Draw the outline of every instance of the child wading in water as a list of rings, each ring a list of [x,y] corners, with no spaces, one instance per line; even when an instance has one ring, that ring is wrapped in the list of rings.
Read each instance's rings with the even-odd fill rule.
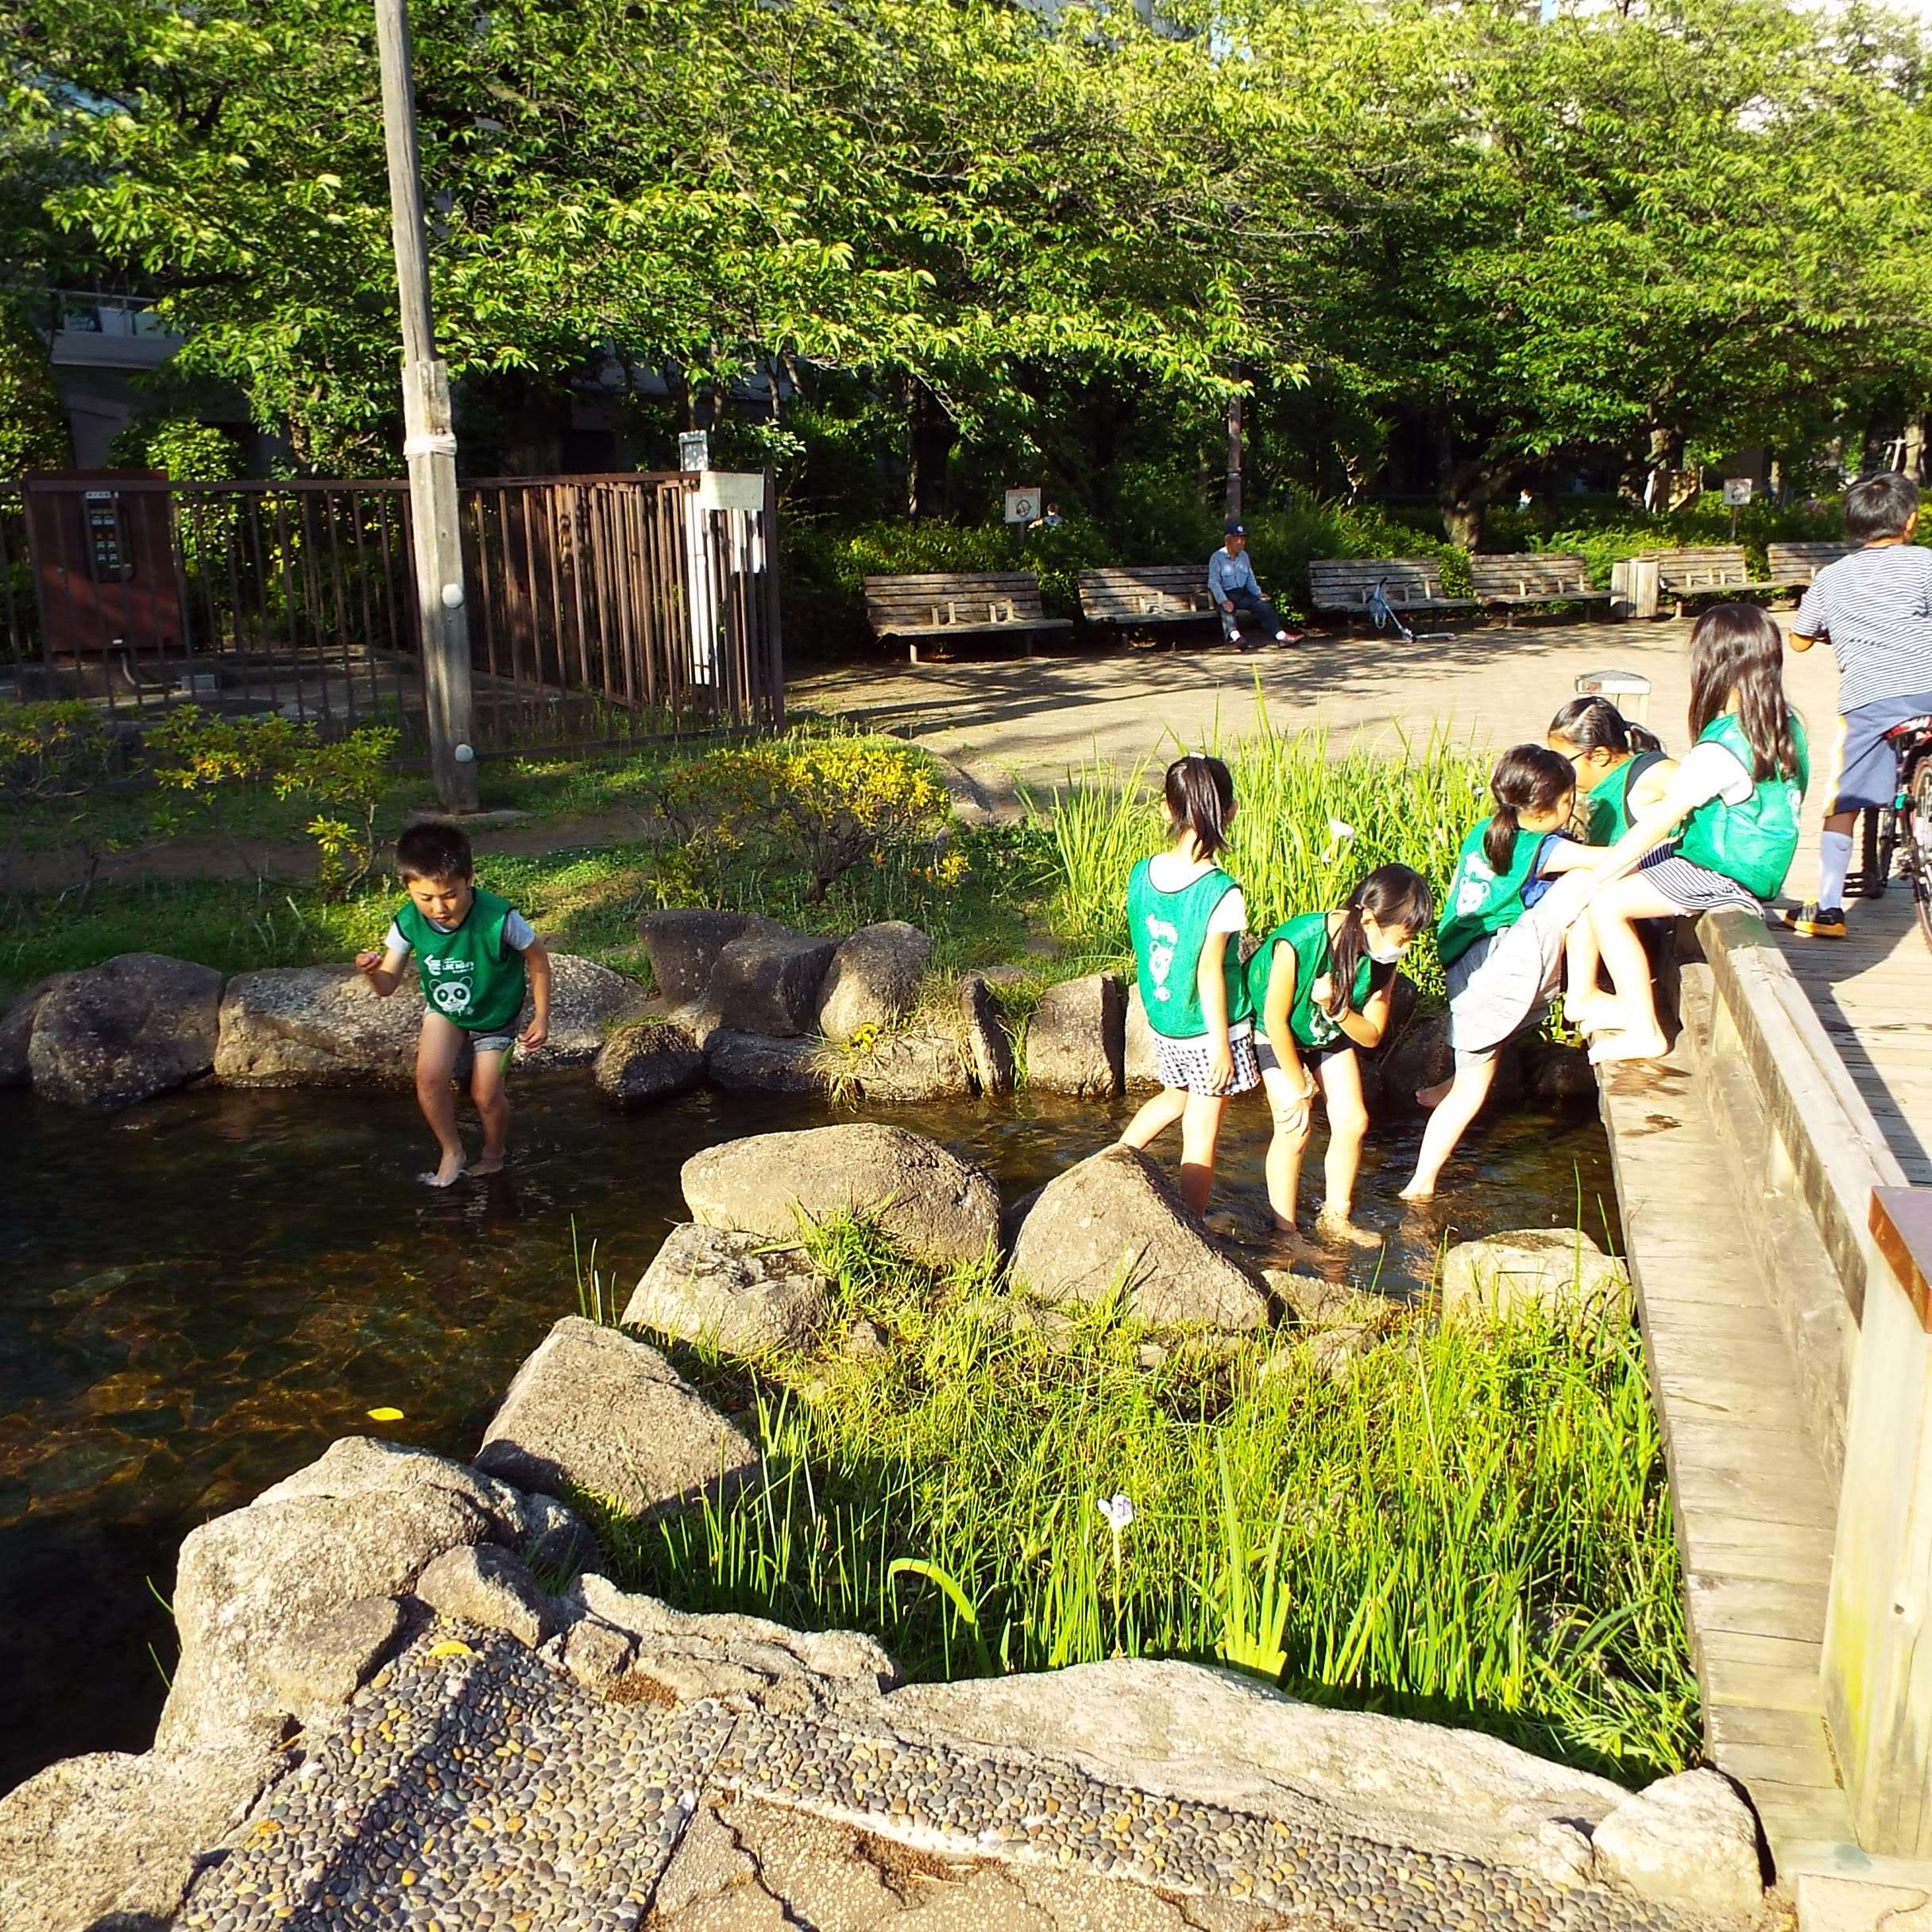
[[[428,821],[405,828],[396,841],[396,867],[409,895],[388,929],[384,950],[360,952],[355,964],[379,997],[395,992],[413,951],[426,1004],[417,1055],[415,1080],[419,1103],[442,1151],[436,1171],[419,1177],[428,1185],[446,1188],[466,1172],[451,1080],[465,1040],[473,1050],[471,1093],[485,1134],[481,1158],[467,1172],[485,1177],[504,1167],[510,1111],[504,1086],[509,1061],[516,1045],[535,1050],[547,1038],[552,976],[547,953],[528,923],[506,900],[473,887],[471,844],[460,828]],[[520,1037],[516,1030],[527,987],[534,1011]]]
[[[1137,864],[1129,879],[1127,905],[1139,989],[1154,1040],[1164,1091],[1143,1104],[1122,1136],[1121,1144],[1143,1150],[1177,1121],[1183,1130],[1180,1192],[1193,1211],[1204,1214],[1211,1187],[1216,1142],[1228,1098],[1258,1084],[1250,1004],[1238,951],[1246,912],[1242,890],[1215,862],[1226,844],[1235,807],[1231,777],[1221,760],[1196,754],[1176,761],[1165,771],[1165,798],[1173,842],[1171,850]]]
[[[1432,1197],[1443,1168],[1486,1099],[1494,1077],[1497,1049],[1540,1011],[1559,980],[1565,934],[1586,901],[1589,864],[1601,854],[1563,835],[1572,818],[1577,778],[1567,759],[1544,746],[1524,744],[1505,752],[1493,770],[1490,789],[1497,810],[1465,838],[1439,921],[1437,937],[1450,999],[1450,1044],[1455,1057],[1453,1079],[1446,1087],[1424,1090],[1416,1098],[1434,1111],[1424,1134],[1416,1173],[1401,1197],[1412,1201]]]
[[[1325,1161],[1326,1197],[1317,1216],[1317,1232],[1332,1238],[1373,1246],[1380,1238],[1352,1220],[1353,1195],[1369,1122],[1356,1049],[1377,1047],[1386,1031],[1397,964],[1434,910],[1427,883],[1412,868],[1393,864],[1374,871],[1358,885],[1341,910],[1311,913],[1289,919],[1269,933],[1247,964],[1249,995],[1262,1029],[1255,1053],[1275,1125],[1265,1165],[1269,1203],[1278,1228],[1295,1234],[1300,1166],[1312,1131],[1312,1103],[1318,1080],[1326,1103],[1330,1131]]]
[[[1667,1050],[1657,1016],[1651,973],[1635,922],[1738,906],[1756,910],[1781,889],[1798,844],[1801,797],[1810,775],[1804,727],[1786,700],[1781,676],[1783,637],[1777,623],[1756,606],[1729,603],[1713,607],[1695,624],[1690,645],[1692,690],[1688,725],[1695,740],[1660,801],[1642,813],[1598,866],[1588,917],[1614,995],[1591,1002],[1577,1022],[1597,1035],[1590,1057],[1598,1063],[1655,1057]],[[1681,825],[1674,852],[1667,842]]]

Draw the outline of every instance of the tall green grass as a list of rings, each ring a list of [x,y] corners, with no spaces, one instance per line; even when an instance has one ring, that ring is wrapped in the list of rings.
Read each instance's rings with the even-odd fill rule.
[[[621,1577],[691,1608],[754,1611],[802,1627],[858,1626],[876,1633],[917,1677],[1054,1667],[1116,1654],[1285,1660],[1281,1681],[1301,1695],[1481,1725],[1531,1747],[1635,1780],[1683,1766],[1694,1748],[1695,1687],[1685,1647],[1669,1502],[1640,1348],[1626,1328],[1576,1335],[1530,1320],[1485,1337],[1400,1327],[1339,1386],[1303,1350],[1262,1335],[1227,1354],[1181,1347],[1152,1373],[1137,1365],[1134,1331],[1095,1315],[1054,1343],[1003,1320],[987,1268],[938,1274],[908,1262],[860,1223],[842,1222],[811,1237],[848,1314],[882,1321],[895,1339],[881,1362],[774,1358],[751,1370],[685,1353],[686,1372],[731,1405],[754,1410],[766,1459],[760,1478],[727,1500],[648,1528],[605,1519],[601,1528]],[[1122,1494],[1134,1517],[1116,1539],[1099,1504]]]
[[[1487,813],[1490,757],[1439,731],[1399,759],[1351,744],[1335,755],[1322,729],[1283,733],[1273,725],[1258,694],[1251,730],[1206,747],[1229,763],[1238,805],[1227,865],[1246,893],[1250,929],[1259,932],[1295,914],[1339,906],[1364,874],[1387,863],[1405,863],[1421,873],[1439,898],[1446,890],[1463,837]],[[1035,802],[1031,816],[1052,844],[1059,869],[1051,912],[1057,930],[1073,945],[1120,956],[1131,950],[1124,910],[1127,878],[1134,862],[1169,842],[1157,791],[1159,768],[1150,763],[1127,769],[1099,763],[1076,771],[1049,801]],[[1430,941],[1415,948],[1405,969],[1425,991],[1440,991],[1440,973]]]

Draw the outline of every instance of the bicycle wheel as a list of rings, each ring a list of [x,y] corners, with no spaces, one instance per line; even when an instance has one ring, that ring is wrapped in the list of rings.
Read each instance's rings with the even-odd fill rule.
[[[1876,895],[1881,895],[1888,889],[1900,842],[1902,822],[1909,817],[1910,806],[1901,802],[1881,809],[1878,813],[1876,860]]]
[[[1860,813],[1860,869],[1855,880],[1859,897],[1868,899],[1882,897],[1887,890],[1889,867],[1889,855],[1884,849],[1886,843],[1884,828],[1894,815],[1891,807],[1868,806]]]
[[[1911,777],[1908,790],[1910,820],[1905,828],[1907,853],[1906,862],[1922,937],[1932,946],[1932,753],[1921,758]]]

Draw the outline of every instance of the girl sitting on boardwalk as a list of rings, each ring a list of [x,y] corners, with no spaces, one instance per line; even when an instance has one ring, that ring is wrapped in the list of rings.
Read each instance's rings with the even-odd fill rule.
[[[1165,774],[1165,794],[1173,848],[1136,864],[1128,883],[1127,910],[1142,999],[1153,1034],[1164,1090],[1142,1105],[1121,1137],[1121,1144],[1143,1150],[1177,1120],[1182,1129],[1181,1193],[1196,1214],[1204,1213],[1211,1187],[1216,1142],[1228,1098],[1258,1084],[1247,985],[1239,955],[1246,909],[1242,890],[1215,861],[1225,848],[1236,807],[1231,777],[1221,759],[1195,754],[1173,762]]]
[[[1277,1227],[1294,1236],[1300,1167],[1312,1130],[1312,1103],[1319,1081],[1328,1113],[1329,1136],[1325,1161],[1326,1196],[1316,1220],[1316,1232],[1333,1239],[1373,1246],[1381,1238],[1352,1221],[1353,1196],[1369,1121],[1356,1049],[1378,1047],[1386,1031],[1397,964],[1434,912],[1430,890],[1420,875],[1405,865],[1377,868],[1358,883],[1342,910],[1292,917],[1265,936],[1247,964],[1248,995],[1262,1028],[1255,1052],[1275,1126],[1265,1163],[1269,1196]]]
[[[1596,1036],[1590,1057],[1599,1063],[1657,1057],[1668,1049],[1657,1018],[1651,972],[1635,924],[1734,906],[1757,909],[1780,890],[1798,845],[1800,800],[1810,773],[1804,727],[1785,698],[1782,678],[1783,637],[1778,624],[1756,605],[1718,605],[1698,619],[1690,642],[1691,689],[1689,724],[1694,742],[1659,802],[1645,809],[1599,862],[1588,917],[1613,994],[1589,1003],[1578,1022]]]
[[[1538,1014],[1558,982],[1565,934],[1586,901],[1589,864],[1601,854],[1564,835],[1571,821],[1578,781],[1567,759],[1544,746],[1524,744],[1505,752],[1493,770],[1490,788],[1497,810],[1465,838],[1439,923],[1437,938],[1450,996],[1450,1043],[1455,1057],[1452,1081],[1418,1093],[1418,1102],[1435,1110],[1425,1132],[1416,1172],[1401,1197],[1412,1201],[1433,1196],[1443,1168],[1489,1095],[1499,1047]]]

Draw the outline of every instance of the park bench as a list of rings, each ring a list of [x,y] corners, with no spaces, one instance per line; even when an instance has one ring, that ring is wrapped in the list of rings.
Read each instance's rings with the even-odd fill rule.
[[[1535,551],[1517,554],[1474,554],[1470,559],[1473,590],[1478,603],[1504,609],[1506,623],[1513,621],[1513,609],[1520,606],[1566,603],[1609,603],[1613,593],[1591,586],[1587,562],[1580,554],[1548,551]]]
[[[1659,571],[1659,594],[1675,602],[1677,616],[1683,616],[1687,598],[1728,592],[1761,594],[1787,590],[1791,585],[1773,575],[1763,580],[1753,578],[1744,549],[1740,546],[1709,546],[1654,553]]]
[[[1080,572],[1078,586],[1083,617],[1090,624],[1135,626],[1196,622],[1219,616],[1207,585],[1204,566],[1198,565],[1101,567]]]
[[[1072,620],[1045,616],[1038,577],[1031,572],[934,573],[891,576],[868,576],[863,579],[867,618],[875,636],[882,640],[905,639],[911,663],[918,663],[921,643],[943,643],[962,638],[1015,633],[1025,636],[1030,657],[1036,633],[1072,629]]]
[[[1443,585],[1439,564],[1432,558],[1385,558],[1310,559],[1308,568],[1312,608],[1359,615],[1368,607],[1378,586],[1388,605],[1397,612],[1468,610],[1477,609],[1475,599],[1448,597]]]
[[[1822,568],[1853,552],[1860,546],[1845,541],[1794,541],[1768,544],[1768,559],[1770,576],[1783,585],[1792,588],[1807,587]]]

